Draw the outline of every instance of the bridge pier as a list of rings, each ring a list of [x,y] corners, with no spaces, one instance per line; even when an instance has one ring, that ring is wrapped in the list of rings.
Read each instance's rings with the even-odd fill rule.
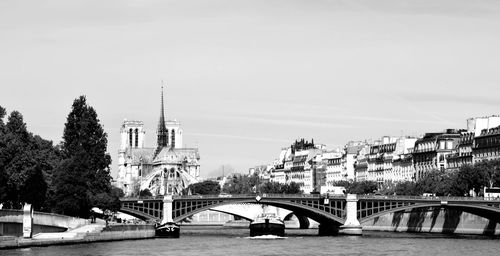
[[[357,218],[357,204],[358,200],[356,194],[348,194],[346,199],[347,203],[346,208],[346,220],[344,224],[345,225],[340,226],[340,234],[349,235],[362,235],[362,227],[359,222]]]
[[[172,218],[173,208],[173,196],[171,195],[165,195],[163,199],[163,214],[161,224],[163,224],[169,222],[173,222],[173,216]]]
[[[321,236],[335,236],[339,234],[339,225],[334,223],[326,222],[322,223],[320,223],[318,227],[318,235]]]

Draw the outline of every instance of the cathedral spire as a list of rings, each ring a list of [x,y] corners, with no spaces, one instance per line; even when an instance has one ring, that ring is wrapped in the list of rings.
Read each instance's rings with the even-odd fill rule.
[[[160,119],[158,125],[157,135],[158,137],[157,142],[157,146],[158,148],[162,148],[168,146],[168,132],[165,125],[164,103],[163,88],[164,88],[163,84],[163,80],[162,82],[161,93],[161,106]]]

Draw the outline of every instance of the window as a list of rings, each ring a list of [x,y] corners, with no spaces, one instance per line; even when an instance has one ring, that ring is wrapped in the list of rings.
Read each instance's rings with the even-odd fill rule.
[[[171,146],[175,148],[175,131],[173,128],[171,132],[172,141]]]
[[[129,146],[132,147],[133,145],[132,146],[133,137],[133,133],[131,127],[129,130]]]
[[[169,136],[169,132],[167,128],[166,130],[166,144],[168,147]]]
[[[138,147],[138,130],[136,127],[135,132],[135,147]]]

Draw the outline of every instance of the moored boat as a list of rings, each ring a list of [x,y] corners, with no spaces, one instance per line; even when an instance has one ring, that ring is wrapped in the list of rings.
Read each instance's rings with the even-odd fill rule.
[[[262,213],[257,216],[250,224],[249,229],[250,227],[250,237],[261,236],[267,236],[272,235],[281,237],[285,237],[285,225],[283,221],[277,216],[273,213]]]
[[[156,228],[155,229],[155,234],[157,237],[170,238],[179,238],[180,234],[180,226],[177,224],[173,222],[168,222],[161,224],[157,224]]]

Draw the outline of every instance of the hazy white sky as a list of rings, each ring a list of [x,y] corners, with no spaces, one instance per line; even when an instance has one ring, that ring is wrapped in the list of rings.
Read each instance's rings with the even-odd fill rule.
[[[23,114],[29,130],[57,143],[61,139],[65,121],[73,100],[84,93],[97,112],[109,138],[109,151],[114,161],[112,167],[115,174],[120,125],[124,118],[144,121],[147,132],[147,146],[155,146],[156,127],[159,117],[161,80],[167,80],[166,115],[182,122],[185,146],[200,146],[202,176],[218,175],[223,164],[245,171],[251,166],[268,163],[278,156],[280,149],[303,137],[334,147],[352,140],[375,139],[383,135],[412,135],[452,128],[465,128],[465,118],[500,113],[500,1],[440,0],[350,0],[340,1],[246,0],[152,1],[142,0],[88,1],[37,1],[1,0],[0,5],[0,104],[9,111],[18,110]]]

